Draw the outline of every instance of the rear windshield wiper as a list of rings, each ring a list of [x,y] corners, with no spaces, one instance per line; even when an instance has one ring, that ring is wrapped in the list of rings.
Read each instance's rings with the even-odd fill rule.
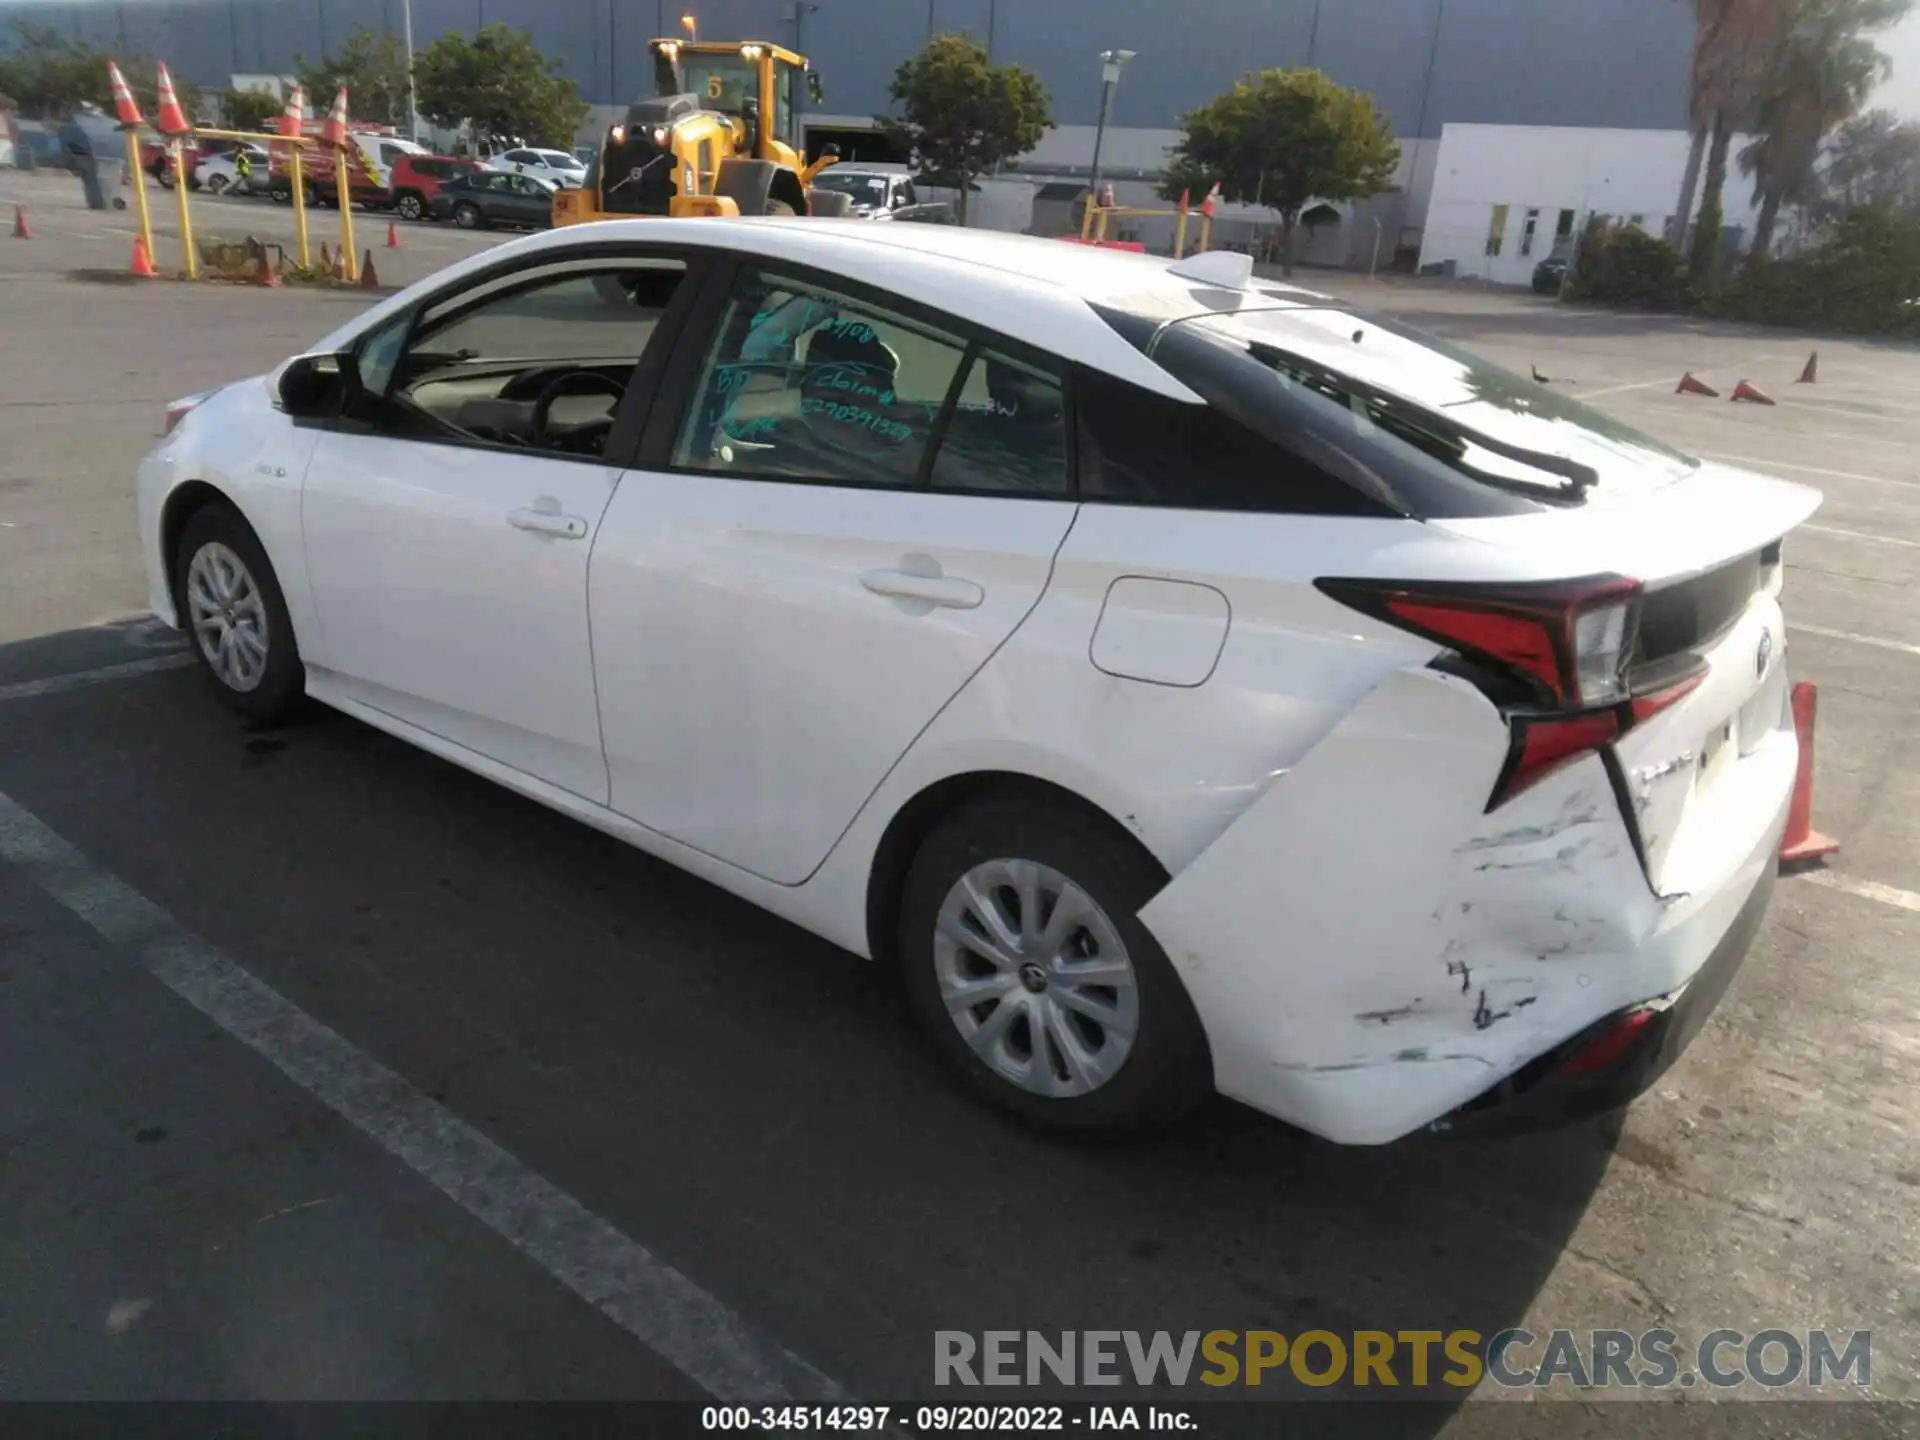
[[[1371,423],[1392,422],[1385,427],[1401,433],[1401,438],[1431,452],[1442,445],[1448,453],[1434,457],[1488,485],[1537,498],[1576,502],[1599,483],[1599,473],[1589,466],[1565,457],[1496,439],[1459,422],[1438,409],[1334,372],[1267,344],[1252,341],[1247,347],[1249,355],[1283,378],[1341,404],[1359,415],[1363,406]],[[1565,483],[1555,488],[1473,465],[1466,455],[1469,445],[1561,479]]]

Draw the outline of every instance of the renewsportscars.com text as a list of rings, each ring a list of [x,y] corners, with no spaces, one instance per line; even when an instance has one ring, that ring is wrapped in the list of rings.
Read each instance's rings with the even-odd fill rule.
[[[1030,1331],[934,1332],[934,1381],[937,1386],[1170,1386],[1258,1387],[1264,1382],[1313,1386],[1424,1387],[1435,1383],[1467,1390],[1487,1380],[1501,1387],[1545,1387],[1560,1378],[1583,1388],[1737,1387],[1748,1382],[1770,1388],[1872,1384],[1871,1333],[1866,1331],[1760,1329],[1756,1331],[1712,1330],[1687,1347],[1673,1330],[1557,1330],[1538,1336],[1524,1329],[1506,1329],[1485,1337],[1478,1331],[1307,1331],[1292,1335],[1267,1330],[1037,1332]]]

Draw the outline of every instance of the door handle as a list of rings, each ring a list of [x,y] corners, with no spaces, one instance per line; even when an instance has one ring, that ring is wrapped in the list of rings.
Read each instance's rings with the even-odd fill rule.
[[[520,508],[509,512],[507,518],[510,525],[517,529],[556,538],[573,539],[585,538],[588,530],[587,522],[579,517],[539,508]]]
[[[860,577],[863,587],[873,593],[895,598],[919,600],[943,607],[963,609],[978,608],[984,601],[985,589],[973,582],[955,577],[919,575],[900,570],[879,569],[867,572]]]

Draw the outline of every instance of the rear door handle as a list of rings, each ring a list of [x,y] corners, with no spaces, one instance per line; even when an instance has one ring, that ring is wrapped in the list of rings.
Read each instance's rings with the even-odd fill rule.
[[[897,598],[918,600],[947,608],[970,609],[979,607],[984,601],[984,589],[976,583],[955,577],[919,575],[899,570],[880,569],[864,573],[861,577],[862,586],[872,593]]]
[[[584,538],[588,530],[587,522],[580,517],[537,508],[519,508],[508,513],[508,523],[518,529],[555,538],[576,539]]]

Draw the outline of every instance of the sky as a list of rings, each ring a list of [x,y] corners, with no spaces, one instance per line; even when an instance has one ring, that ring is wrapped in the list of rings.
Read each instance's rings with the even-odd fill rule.
[[[1893,74],[1874,97],[1874,105],[1895,110],[1905,119],[1920,120],[1920,12],[1877,37],[1877,43],[1893,62]]]

